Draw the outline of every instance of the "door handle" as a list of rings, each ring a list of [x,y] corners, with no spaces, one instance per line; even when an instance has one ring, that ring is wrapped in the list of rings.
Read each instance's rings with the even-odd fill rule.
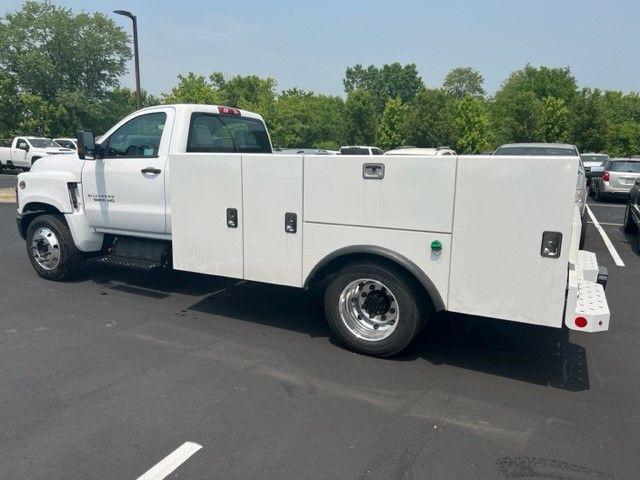
[[[148,167],[141,169],[141,173],[146,174],[157,174],[161,173],[161,170],[153,167]]]
[[[363,165],[363,171],[362,175],[364,179],[383,179],[385,174],[385,168],[384,164],[378,163],[367,163]]]

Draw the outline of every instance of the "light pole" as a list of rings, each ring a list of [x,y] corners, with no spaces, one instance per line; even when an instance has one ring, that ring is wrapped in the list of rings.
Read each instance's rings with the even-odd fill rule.
[[[136,101],[137,109],[142,109],[141,100],[140,75],[139,64],[138,42],[137,29],[137,17],[128,11],[122,10],[115,10],[114,13],[116,14],[125,16],[131,19],[133,23],[133,30],[134,52],[135,73],[136,83]]]

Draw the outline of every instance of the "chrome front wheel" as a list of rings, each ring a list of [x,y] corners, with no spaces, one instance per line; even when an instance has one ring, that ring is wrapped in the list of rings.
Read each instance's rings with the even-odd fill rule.
[[[60,243],[54,231],[45,226],[41,226],[33,234],[31,242],[31,255],[35,262],[44,270],[51,271],[55,269],[59,265],[61,256],[60,247]]]

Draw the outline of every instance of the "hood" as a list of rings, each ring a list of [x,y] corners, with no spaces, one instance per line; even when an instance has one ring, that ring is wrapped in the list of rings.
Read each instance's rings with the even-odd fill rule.
[[[73,155],[54,155],[41,158],[34,163],[30,170],[32,172],[41,174],[56,173],[64,173],[71,174],[76,182],[81,182],[81,175],[83,166],[85,161],[78,158],[77,154]]]
[[[68,148],[61,147],[57,147],[59,148],[49,148],[43,149],[49,154],[70,154],[75,152],[76,151]]]

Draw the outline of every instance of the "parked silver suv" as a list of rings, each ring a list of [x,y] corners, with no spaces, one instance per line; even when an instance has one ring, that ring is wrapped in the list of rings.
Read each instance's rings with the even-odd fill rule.
[[[606,197],[611,197],[615,196],[626,197],[631,189],[634,185],[636,179],[640,178],[640,159],[616,158],[607,160],[604,164],[604,170],[601,176],[593,179],[591,183],[591,191],[595,200],[599,201]]]

